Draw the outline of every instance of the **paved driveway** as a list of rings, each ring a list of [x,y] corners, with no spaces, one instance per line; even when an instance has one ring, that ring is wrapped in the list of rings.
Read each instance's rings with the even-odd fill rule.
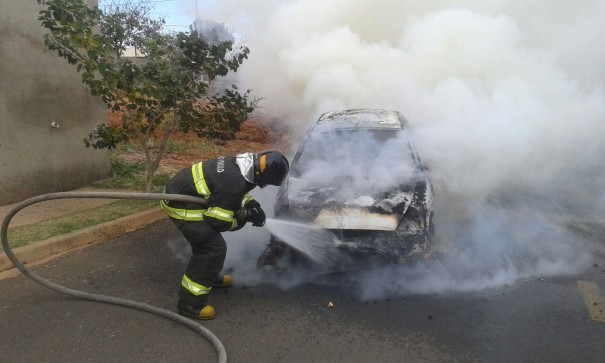
[[[234,271],[236,285],[230,289],[213,291],[212,303],[217,309],[218,319],[202,323],[217,335],[226,347],[230,362],[537,362],[601,362],[605,354],[605,324],[592,320],[577,284],[578,280],[593,281],[602,288],[605,284],[605,272],[596,267],[577,277],[524,281],[511,286],[479,293],[443,295],[411,295],[364,301],[342,288],[308,284],[287,289],[268,283],[258,283],[259,277],[250,267],[237,265]],[[213,347],[201,337],[184,327],[154,315],[125,308],[74,299],[49,290],[23,277],[0,280],[0,362],[202,362],[217,361]],[[187,246],[170,222],[163,220],[133,233],[72,252],[33,268],[37,273],[65,286],[144,302],[173,310],[183,265],[182,248]],[[241,241],[233,244],[238,261],[248,253],[251,261],[262,244],[255,241],[249,251]],[[248,239],[251,233],[243,232],[239,235]]]

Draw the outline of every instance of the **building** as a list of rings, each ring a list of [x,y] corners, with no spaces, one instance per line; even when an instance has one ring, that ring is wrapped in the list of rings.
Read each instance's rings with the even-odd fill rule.
[[[92,96],[74,67],[47,49],[43,42],[44,29],[39,25],[38,14],[41,8],[36,1],[0,0],[0,205],[18,201],[41,194],[75,189],[90,184],[94,181],[107,177],[110,167],[108,151],[85,148],[83,140],[96,125],[107,120],[107,110],[99,98]],[[96,5],[98,0],[86,0],[91,5]]]

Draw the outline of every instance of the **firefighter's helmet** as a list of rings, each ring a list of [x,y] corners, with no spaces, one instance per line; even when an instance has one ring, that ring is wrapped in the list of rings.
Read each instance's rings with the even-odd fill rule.
[[[289,163],[286,157],[279,151],[274,149],[268,150],[255,154],[254,161],[254,179],[256,184],[262,188],[269,184],[271,185],[280,186],[288,173],[289,169]]]

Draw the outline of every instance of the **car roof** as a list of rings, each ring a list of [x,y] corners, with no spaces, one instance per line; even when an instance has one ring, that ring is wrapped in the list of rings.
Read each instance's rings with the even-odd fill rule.
[[[320,116],[314,127],[322,129],[355,129],[359,128],[378,129],[403,129],[407,124],[405,118],[397,111],[378,109],[351,109],[337,112],[327,112]]]

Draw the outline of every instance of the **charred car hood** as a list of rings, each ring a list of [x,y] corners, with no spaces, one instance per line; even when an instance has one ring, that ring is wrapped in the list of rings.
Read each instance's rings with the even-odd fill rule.
[[[298,219],[310,222],[320,227],[327,229],[383,230],[388,231],[396,230],[406,212],[413,200],[417,183],[411,183],[397,187],[388,192],[360,194],[353,196],[347,196],[346,187],[333,185],[329,186],[300,188],[296,187],[297,179],[291,177],[289,184],[288,201],[290,213]]]

